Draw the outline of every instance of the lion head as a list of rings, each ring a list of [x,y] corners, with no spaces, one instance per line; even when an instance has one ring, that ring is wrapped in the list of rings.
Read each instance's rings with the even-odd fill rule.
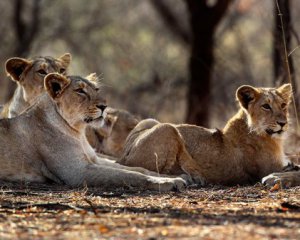
[[[32,105],[36,98],[44,92],[44,77],[49,73],[56,72],[62,74],[66,74],[66,71],[71,61],[71,54],[67,53],[58,58],[48,57],[37,57],[32,59],[27,59],[15,57],[8,59],[5,64],[7,74],[11,76],[12,80],[16,81],[23,89],[23,97],[25,101]]]
[[[102,125],[105,117],[106,101],[103,97],[102,91],[98,84],[94,82],[84,78],[77,76],[64,76],[60,74],[54,73],[50,73],[45,78],[45,88],[51,98],[55,101],[59,111],[63,118],[67,121],[70,126],[78,131],[85,128],[88,124],[96,126]]]
[[[258,134],[270,136],[275,137],[280,137],[283,133],[287,131],[288,127],[288,107],[291,101],[292,92],[292,88],[290,84],[285,84],[278,88],[253,88],[255,87],[244,85],[237,89],[236,95],[241,107],[247,115],[248,123],[250,129]]]
[[[107,114],[106,118],[105,118],[103,126],[94,129],[98,134],[100,136],[103,138],[102,143],[103,144],[102,149],[97,150],[106,154],[114,156],[121,156],[123,152],[124,145],[127,137],[134,128],[138,123],[138,119],[130,113],[124,110],[118,109],[108,108],[106,112]]]

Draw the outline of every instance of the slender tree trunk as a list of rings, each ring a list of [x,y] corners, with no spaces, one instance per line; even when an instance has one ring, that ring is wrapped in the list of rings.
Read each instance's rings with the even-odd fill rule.
[[[293,31],[290,6],[291,0],[275,0],[274,9],[274,15],[275,23],[274,21],[273,40],[273,63],[274,77],[273,79],[275,87],[284,83],[288,83],[291,81],[293,87],[294,97],[294,105],[296,109],[295,117],[299,117],[300,105],[300,98],[298,92],[294,66],[293,63],[292,54],[286,60],[285,47],[289,55],[291,48],[291,40]],[[299,119],[297,119],[297,131],[299,131]],[[289,79],[288,70],[290,70],[291,79]],[[284,35],[282,34],[284,30]]]
[[[12,27],[14,30],[16,41],[15,48],[13,54],[15,56],[22,57],[26,57],[30,50],[34,40],[38,33],[39,29],[40,18],[41,4],[41,0],[32,0],[32,4],[31,15],[30,21],[25,21],[22,17],[22,13],[23,15],[25,0],[14,0],[13,5],[14,12],[12,22]],[[12,96],[14,92],[16,85],[13,81],[9,81],[7,87],[7,93],[5,98],[7,102]]]
[[[286,69],[286,65],[284,49],[282,31],[281,21],[276,2],[275,1],[274,8],[274,18],[273,43],[273,50],[274,78],[274,82],[276,85],[280,85],[284,83],[288,82],[288,78]],[[278,0],[278,4],[282,15],[283,21],[283,28],[285,33],[286,41],[286,45],[288,52],[291,50],[291,27],[290,4],[290,0]],[[294,69],[291,56],[289,60],[291,73],[292,74],[294,73]]]
[[[291,0],[278,0],[278,5],[280,9],[279,13],[276,0],[274,6],[274,21],[273,38],[273,63],[274,85],[278,86],[289,82],[287,67],[287,64],[284,51],[285,47],[284,45],[282,31],[282,27],[285,33],[285,37],[287,52],[289,53],[292,49],[291,50],[292,30],[293,30],[292,25],[290,6]],[[294,92],[297,93],[297,88],[295,72],[292,55],[290,55],[288,60]],[[296,105],[299,113],[300,108],[299,97],[296,93],[295,97]],[[282,14],[283,26],[281,24],[280,12]]]
[[[218,0],[214,6],[210,6],[204,1],[186,0],[189,13],[192,36],[191,52],[189,64],[190,77],[189,84],[187,108],[187,122],[193,124],[208,126],[209,120],[209,106],[211,86],[211,79],[214,62],[214,55],[213,51],[214,45],[214,35],[216,28],[224,15],[231,1],[232,0]]]

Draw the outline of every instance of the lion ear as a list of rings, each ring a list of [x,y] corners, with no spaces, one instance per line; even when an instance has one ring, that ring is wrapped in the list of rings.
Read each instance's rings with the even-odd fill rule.
[[[279,94],[280,95],[282,96],[285,101],[290,102],[292,95],[292,88],[291,84],[283,84],[283,85],[276,89],[276,90]]]
[[[135,128],[135,127],[139,122],[140,121],[136,118],[135,118],[130,122],[129,126],[129,130],[130,128],[131,130]]]
[[[236,92],[236,97],[240,103],[243,108],[248,109],[249,104],[254,101],[258,97],[259,93],[256,88],[253,87],[248,85],[244,85],[240,87],[239,87]]]
[[[97,74],[95,73],[91,73],[85,77],[86,79],[93,82],[97,80]]]
[[[32,64],[31,61],[30,61],[26,59],[14,57],[15,58],[11,58],[6,61],[5,66],[7,74],[11,76],[14,81],[19,81],[22,74],[26,68]]]
[[[56,59],[59,60],[61,62],[64,68],[68,68],[69,64],[70,65],[72,58],[71,54],[70,53],[66,53],[64,54],[58,58]]]
[[[97,87],[99,87],[101,85],[100,80],[96,73],[92,73],[87,76],[85,78],[95,85]]]
[[[55,73],[50,73],[45,77],[44,84],[46,90],[50,96],[54,99],[60,97],[68,85],[70,84],[71,80],[68,78],[62,75]]]

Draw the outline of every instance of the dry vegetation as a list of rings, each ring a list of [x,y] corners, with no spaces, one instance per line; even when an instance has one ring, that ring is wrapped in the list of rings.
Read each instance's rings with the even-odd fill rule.
[[[70,189],[66,187],[51,185],[2,185],[0,205],[0,217],[1,221],[0,230],[0,238],[23,239],[32,239],[51,238],[60,239],[64,238],[73,239],[101,238],[122,239],[162,239],[166,238],[212,239],[299,239],[300,235],[300,187],[284,190],[273,191],[258,184],[253,187],[224,187],[214,186],[198,189],[192,187],[185,191],[180,193],[175,192],[162,194],[134,189],[116,189],[112,192],[95,189]]]

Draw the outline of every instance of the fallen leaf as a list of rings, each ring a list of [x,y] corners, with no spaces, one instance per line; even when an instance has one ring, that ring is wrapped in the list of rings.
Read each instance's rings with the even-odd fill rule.
[[[165,229],[161,231],[161,235],[163,236],[167,236],[168,234],[168,230]]]
[[[280,188],[280,186],[277,182],[270,190],[270,192],[278,191]]]
[[[110,230],[107,226],[103,225],[99,225],[98,229],[100,233],[104,234],[105,233],[109,232]]]

